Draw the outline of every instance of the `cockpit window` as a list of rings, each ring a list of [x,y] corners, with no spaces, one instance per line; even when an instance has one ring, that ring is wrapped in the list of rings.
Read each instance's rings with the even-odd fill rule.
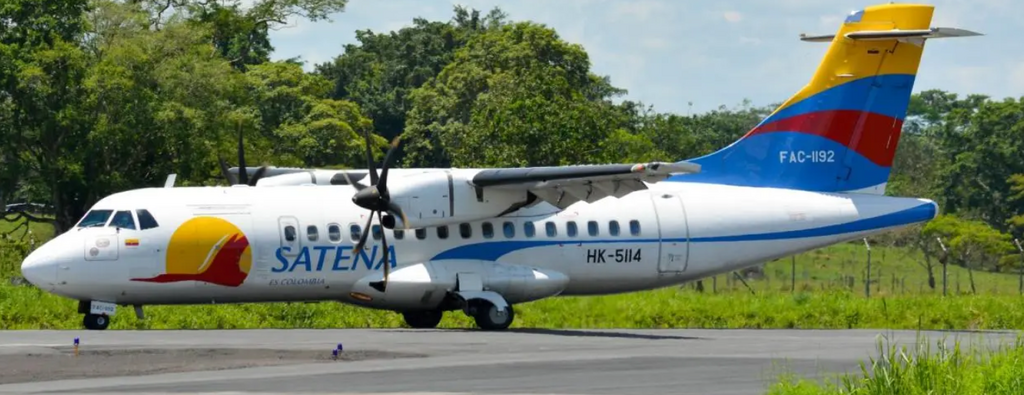
[[[80,227],[103,227],[112,214],[113,210],[91,210],[82,219],[77,226]]]
[[[148,210],[144,209],[137,209],[136,211],[137,213],[140,229],[144,230],[158,227],[158,223]]]
[[[132,215],[131,211],[126,210],[122,210],[117,212],[114,216],[109,226],[112,227],[127,229],[136,229],[135,223]]]

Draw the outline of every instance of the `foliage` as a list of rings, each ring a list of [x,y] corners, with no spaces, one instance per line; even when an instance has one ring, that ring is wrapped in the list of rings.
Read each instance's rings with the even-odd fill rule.
[[[783,395],[848,394],[855,395],[892,394],[934,394],[938,393],[959,394],[1018,394],[1024,391],[1024,339],[1019,336],[1010,344],[1002,342],[993,349],[982,342],[964,342],[957,338],[950,345],[947,339],[936,340],[934,345],[928,343],[926,338],[920,337],[912,347],[898,346],[887,339],[880,339],[878,344],[879,358],[872,358],[866,363],[861,363],[859,373],[841,375],[834,381],[830,380],[820,383],[783,374],[781,378],[769,388],[768,395]]]
[[[940,237],[944,239],[951,259],[950,263],[962,266],[983,269],[988,265],[994,265],[1002,256],[1011,253],[1015,250],[1010,242],[1010,236],[994,229],[983,222],[975,220],[964,220],[948,214],[941,215],[924,225],[922,232],[926,237]]]

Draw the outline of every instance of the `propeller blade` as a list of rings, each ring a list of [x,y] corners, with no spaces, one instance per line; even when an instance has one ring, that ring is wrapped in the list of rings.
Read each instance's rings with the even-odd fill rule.
[[[356,188],[357,191],[360,191],[366,188],[367,188],[367,186],[353,181],[348,174],[348,173],[343,171],[341,173],[346,180],[349,185],[351,185]]]
[[[248,184],[248,177],[246,165],[244,156],[243,135],[241,125],[241,121],[239,121],[238,126],[238,145],[239,177],[238,181],[242,184]]]
[[[256,186],[257,183],[259,179],[261,179],[263,175],[266,171],[267,170],[267,166],[260,166],[254,174],[253,177],[248,183],[249,186]]]
[[[227,165],[224,160],[220,157],[218,157],[219,166],[223,175],[227,180],[229,185],[234,185],[238,183],[237,179],[229,170]]]
[[[371,181],[371,185],[378,185],[378,176],[373,160],[371,144],[370,145],[371,136],[368,129],[364,131],[364,139],[366,147],[367,167]]]
[[[382,171],[380,177],[378,189],[383,196],[387,196],[387,184],[386,184],[388,172],[395,152],[399,144],[400,136],[396,136],[391,142],[391,146],[387,152],[382,167]]]
[[[368,234],[372,231],[370,227],[373,217],[374,211],[371,211],[368,216],[367,221],[359,241],[355,247],[353,252],[357,253],[361,252],[364,247],[367,240]]]
[[[385,292],[387,286],[389,274],[390,263],[388,253],[388,248],[387,241],[382,229],[383,266],[384,270],[383,281],[378,284],[377,283],[371,284],[374,288],[381,292]],[[379,210],[377,213],[378,218],[378,222],[383,223],[382,219],[382,215]]]

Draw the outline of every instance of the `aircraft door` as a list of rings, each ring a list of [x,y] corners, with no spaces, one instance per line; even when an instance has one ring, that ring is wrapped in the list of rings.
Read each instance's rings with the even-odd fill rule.
[[[658,272],[663,273],[680,273],[686,270],[688,262],[688,255],[689,239],[687,219],[682,201],[678,195],[667,193],[652,193],[651,196],[657,218],[660,238],[659,249]]]
[[[293,256],[297,255],[302,247],[299,235],[299,223],[296,217],[288,216],[283,216],[279,218],[279,230],[281,246],[283,248],[282,253],[286,256]]]

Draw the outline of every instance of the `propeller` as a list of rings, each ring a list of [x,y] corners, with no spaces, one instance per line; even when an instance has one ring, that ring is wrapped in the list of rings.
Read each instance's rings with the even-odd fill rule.
[[[247,172],[244,155],[243,135],[240,122],[239,121],[238,134],[238,169],[238,177],[229,172],[228,166],[221,156],[217,156],[222,173],[230,185],[245,184],[251,186],[256,186],[257,181],[266,173],[267,166],[260,166],[250,180]]]
[[[355,253],[361,252],[364,247],[371,229],[371,224],[375,214],[382,228],[386,226],[381,213],[386,212],[402,218],[403,227],[408,230],[408,222],[402,209],[392,201],[387,187],[388,173],[397,147],[400,139],[397,137],[392,141],[383,161],[382,168],[379,177],[373,161],[370,143],[370,135],[368,131],[365,133],[366,153],[368,170],[371,183],[369,186],[355,183],[349,180],[349,184],[354,186],[357,190],[352,199],[353,203],[370,211],[362,234],[354,249]],[[384,270],[384,277],[382,281],[372,282],[368,285],[381,292],[385,292],[389,275],[388,247],[387,239],[382,230],[382,239]]]

